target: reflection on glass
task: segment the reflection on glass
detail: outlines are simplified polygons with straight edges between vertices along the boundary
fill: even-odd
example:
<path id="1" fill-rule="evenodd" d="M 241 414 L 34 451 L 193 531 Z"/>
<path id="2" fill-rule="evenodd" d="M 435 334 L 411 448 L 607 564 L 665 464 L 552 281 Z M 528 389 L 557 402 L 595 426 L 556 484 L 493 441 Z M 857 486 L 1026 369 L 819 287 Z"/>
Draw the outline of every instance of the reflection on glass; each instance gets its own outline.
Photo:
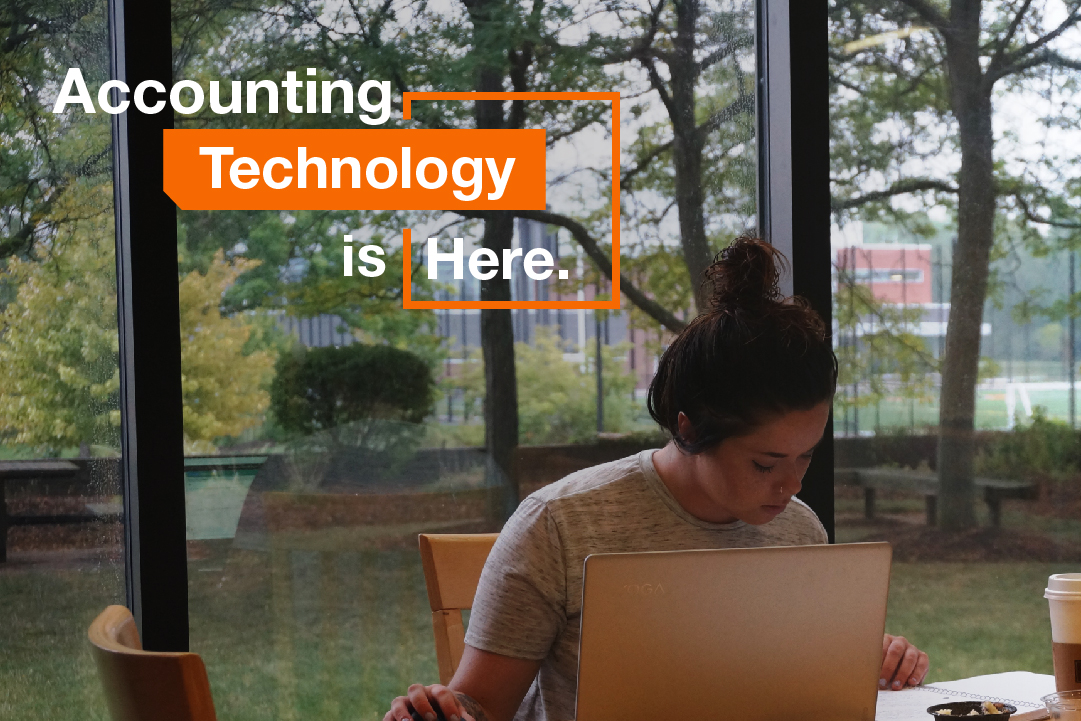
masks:
<path id="1" fill-rule="evenodd" d="M 119 384 L 111 162 L 110 115 L 84 113 L 80 107 L 55 116 L 51 110 L 68 67 L 80 67 L 93 90 L 107 79 L 109 60 L 105 1 L 75 4 L 30 1 L 0 11 L 4 40 L 0 54 L 0 279 L 0 603 L 5 620 L 0 631 L 0 714 L 6 718 L 105 718 L 104 700 L 86 648 L 86 631 L 92 619 L 109 604 L 124 602 L 119 448 Z"/>
<path id="2" fill-rule="evenodd" d="M 1051 671 L 1050 642 L 1042 593 L 1048 573 L 1076 569 L 1081 532 L 1077 519 L 1079 439 L 1075 427 L 1076 339 L 1071 330 L 1077 312 L 1074 282 L 1078 223 L 1076 170 L 1081 141 L 1072 111 L 1081 41 L 1077 18 L 1052 2 L 982 4 L 980 13 L 959 12 L 962 3 L 889 3 L 879 6 L 841 0 L 830 3 L 831 63 L 831 130 L 835 345 L 842 373 L 835 405 L 838 540 L 892 540 L 895 560 L 888 631 L 906 635 L 931 655 L 931 681 L 1009 670 Z"/>
<path id="3" fill-rule="evenodd" d="M 724 2 L 605 8 L 570 3 L 526 4 L 464 4 L 272 3 L 242 14 L 173 2 L 176 76 L 219 85 L 228 106 L 229 80 L 281 82 L 289 71 L 320 81 L 390 80 L 394 106 L 386 127 L 538 127 L 547 129 L 548 211 L 531 218 L 497 214 L 484 218 L 440 212 L 285 211 L 180 212 L 179 221 L 183 319 L 186 465 L 192 647 L 206 658 L 220 714 L 234 719 L 383 717 L 390 700 L 411 682 L 437 679 L 431 624 L 416 541 L 417 533 L 497 531 L 517 499 L 571 471 L 663 443 L 644 410 L 644 393 L 669 334 L 694 315 L 696 277 L 720 247 L 755 223 L 754 4 Z M 461 237 L 467 255 L 480 246 L 547 250 L 569 278 L 532 281 L 516 258 L 511 280 L 452 280 L 448 262 L 428 281 L 420 242 L 414 242 L 412 297 L 446 300 L 589 300 L 609 294 L 611 239 L 612 124 L 620 125 L 620 211 L 623 311 L 545 310 L 482 312 L 476 310 L 404 311 L 401 307 L 402 228 L 418 239 L 438 237 L 445 253 Z M 606 102 L 543 101 L 484 106 L 458 101 L 414 102 L 412 121 L 401 121 L 402 91 L 481 89 L 543 91 L 620 90 L 623 113 L 614 119 Z M 262 94 L 258 113 L 176 115 L 177 127 L 369 128 L 334 95 L 333 112 L 270 112 Z M 376 278 L 343 275 L 343 237 L 385 248 L 386 273 Z"/>

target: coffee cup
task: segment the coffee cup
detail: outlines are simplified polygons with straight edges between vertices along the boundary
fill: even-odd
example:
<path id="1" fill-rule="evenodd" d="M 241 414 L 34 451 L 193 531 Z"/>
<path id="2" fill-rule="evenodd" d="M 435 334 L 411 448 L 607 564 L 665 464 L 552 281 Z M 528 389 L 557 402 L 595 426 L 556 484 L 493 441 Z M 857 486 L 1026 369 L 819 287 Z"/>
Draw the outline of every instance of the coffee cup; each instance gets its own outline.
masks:
<path id="1" fill-rule="evenodd" d="M 1053 658 L 1057 692 L 1081 690 L 1081 573 L 1051 574 L 1044 594 L 1049 602 L 1053 647 Z"/>

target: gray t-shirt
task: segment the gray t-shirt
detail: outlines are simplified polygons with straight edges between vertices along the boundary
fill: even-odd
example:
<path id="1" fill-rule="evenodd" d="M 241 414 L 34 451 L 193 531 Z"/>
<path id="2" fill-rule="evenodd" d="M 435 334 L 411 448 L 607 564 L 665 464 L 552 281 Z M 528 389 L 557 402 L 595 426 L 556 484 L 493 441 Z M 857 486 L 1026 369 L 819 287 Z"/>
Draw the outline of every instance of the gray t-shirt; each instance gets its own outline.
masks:
<path id="1" fill-rule="evenodd" d="M 465 642 L 476 648 L 511 657 L 543 661 L 540 670 L 515 716 L 516 721 L 567 721 L 574 718 L 584 560 L 589 554 L 603 553 L 799 545 L 827 543 L 827 533 L 814 512 L 796 498 L 772 521 L 759 527 L 741 522 L 722 524 L 701 521 L 683 509 L 657 475 L 650 450 L 620 460 L 579 471 L 526 497 L 505 525 L 485 565 L 470 616 Z"/>

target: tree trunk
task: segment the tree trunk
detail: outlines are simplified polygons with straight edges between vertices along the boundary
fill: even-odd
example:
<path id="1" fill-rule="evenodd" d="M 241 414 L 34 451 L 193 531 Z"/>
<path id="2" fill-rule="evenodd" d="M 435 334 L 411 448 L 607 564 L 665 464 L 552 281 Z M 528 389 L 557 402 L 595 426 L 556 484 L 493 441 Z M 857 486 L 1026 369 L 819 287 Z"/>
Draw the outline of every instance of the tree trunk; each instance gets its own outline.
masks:
<path id="1" fill-rule="evenodd" d="M 973 470 L 975 395 L 979 365 L 982 317 L 988 281 L 990 253 L 994 238 L 995 190 L 993 155 L 992 102 L 989 88 L 985 88 L 980 63 L 980 0 L 955 0 L 951 6 L 952 32 L 946 37 L 951 106 L 958 122 L 961 151 L 961 166 L 958 188 L 958 237 L 954 251 L 951 278 L 951 306 L 941 373 L 940 424 L 938 471 L 940 482 L 939 523 L 942 528 L 959 529 L 975 526 Z"/>
<path id="2" fill-rule="evenodd" d="M 702 158 L 703 144 L 697 131 L 695 88 L 699 74 L 695 56 L 697 23 L 700 13 L 699 0 L 684 0 L 674 3 L 677 14 L 677 35 L 669 65 L 671 94 L 669 112 L 673 126 L 674 138 L 672 149 L 675 178 L 676 201 L 684 260 L 688 269 L 698 312 L 705 310 L 707 298 L 702 284 L 703 274 L 713 259 L 704 225 L 704 195 L 702 179 Z"/>
<path id="3" fill-rule="evenodd" d="M 491 489 L 499 488 L 500 492 L 493 500 L 493 511 L 504 520 L 514 512 L 519 502 L 517 480 L 513 467 L 513 456 L 518 443 L 518 409 L 513 328 L 511 311 L 503 309 L 481 309 L 481 340 L 485 369 L 485 432 L 487 452 L 486 467 L 486 481 Z M 503 248 L 510 249 L 513 233 L 513 214 L 508 211 L 497 211 L 487 218 L 484 225 L 483 246 L 496 252 L 501 259 Z M 481 283 L 481 299 L 485 301 L 507 301 L 511 299 L 510 282 L 497 277 Z"/>
<path id="4" fill-rule="evenodd" d="M 492 491 L 491 513 L 499 521 L 505 521 L 516 510 L 519 500 L 517 478 L 513 468 L 514 452 L 518 444 L 518 410 L 512 311 L 505 309 L 481 309 L 481 342 L 485 373 L 485 394 L 484 408 L 486 448 L 486 484 Z M 504 8 L 500 0 L 464 0 L 473 24 L 474 51 L 478 57 L 475 86 L 478 92 L 498 92 L 503 90 L 507 35 L 499 17 Z M 501 260 L 505 249 L 510 249 L 513 237 L 513 212 L 493 211 L 485 216 L 482 246 L 493 250 Z M 499 101 L 475 101 L 475 120 L 478 129 L 504 128 L 503 102 Z M 510 281 L 499 272 L 491 279 L 481 281 L 481 301 L 509 301 L 511 297 Z"/>

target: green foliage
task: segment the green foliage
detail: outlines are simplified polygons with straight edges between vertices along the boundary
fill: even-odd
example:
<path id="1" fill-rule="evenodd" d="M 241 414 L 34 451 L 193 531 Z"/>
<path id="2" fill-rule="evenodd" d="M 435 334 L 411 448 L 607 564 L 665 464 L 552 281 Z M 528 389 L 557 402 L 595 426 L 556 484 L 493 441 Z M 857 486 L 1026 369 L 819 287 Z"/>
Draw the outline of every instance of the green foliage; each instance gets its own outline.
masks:
<path id="1" fill-rule="evenodd" d="M 94 218 L 75 227 L 74 235 L 30 261 L 9 258 L 4 280 L 19 289 L 0 317 L 0 436 L 56 454 L 75 446 L 95 446 L 105 453 L 119 450 L 119 364 L 116 307 L 116 284 L 111 217 Z M 204 275 L 193 271 L 180 281 L 181 345 L 185 443 L 190 450 L 212 450 L 212 439 L 236 434 L 260 422 L 268 401 L 262 386 L 273 363 L 274 350 L 250 347 L 252 327 L 247 316 L 222 316 L 218 306 L 223 292 L 253 261 L 225 262 L 220 255 Z M 96 190 L 105 195 L 107 185 Z"/>
<path id="2" fill-rule="evenodd" d="M 305 349 L 299 348 L 290 354 L 281 356 L 276 367 L 276 376 L 271 385 L 271 407 L 278 422 L 285 430 L 305 434 L 337 428 L 353 421 L 372 418 L 419 423 L 430 413 L 434 397 L 434 385 L 429 364 L 414 353 L 389 346 L 357 343 L 348 346 Z"/>
<path id="3" fill-rule="evenodd" d="M 936 361 L 927 350 L 922 339 L 911 331 L 923 315 L 920 307 L 906 308 L 877 300 L 868 287 L 853 282 L 842 274 L 841 282 L 834 296 L 834 315 L 838 329 L 838 345 L 836 349 L 839 365 L 837 404 L 841 409 L 871 406 L 889 397 L 923 400 L 930 398 L 934 390 L 931 373 L 935 369 Z M 845 388 L 858 386 L 858 393 L 849 394 Z"/>
<path id="4" fill-rule="evenodd" d="M 546 328 L 538 327 L 534 344 L 516 343 L 515 350 L 519 417 L 520 443 L 536 445 L 579 442 L 596 437 L 596 355 L 594 343 L 589 343 L 582 362 L 564 360 L 564 355 L 575 349 Z M 606 432 L 624 432 L 632 429 L 636 408 L 632 396 L 635 386 L 635 377 L 627 368 L 622 356 L 630 349 L 628 343 L 602 347 L 602 373 L 604 388 L 604 427 Z M 463 366 L 461 374 L 447 381 L 445 386 L 464 389 L 467 407 L 475 408 L 482 402 L 484 391 L 483 363 L 477 353 Z"/>
<path id="5" fill-rule="evenodd" d="M 1033 422 L 1009 433 L 998 434 L 978 460 L 979 472 L 989 474 L 1000 474 L 1007 477 L 1022 478 L 1030 477 L 1034 474 L 1048 474 L 1057 475 L 1078 472 L 1081 468 L 1081 434 L 1064 423 L 1048 420 L 1042 407 L 1037 406 L 1033 411 Z"/>
<path id="6" fill-rule="evenodd" d="M 99 234 L 107 239 L 99 244 L 86 235 L 55 249 L 50 256 L 27 261 L 9 258 L 5 278 L 18 287 L 16 298 L 0 312 L 0 436 L 56 454 L 64 449 L 87 444 L 119 449 L 119 383 L 115 288 L 115 264 L 111 247 L 111 223 L 103 222 Z"/>
<path id="7" fill-rule="evenodd" d="M 78 195 L 85 201 L 85 186 L 108 185 L 111 179 L 110 116 L 101 112 L 91 115 L 72 105 L 67 113 L 53 114 L 46 104 L 58 89 L 69 67 L 81 67 L 91 93 L 96 95 L 97 85 L 108 78 L 107 3 L 76 0 L 11 0 L 0 5 L 0 36 L 5 37 L 0 54 L 0 146 L 4 151 L 0 172 L 0 259 L 11 255 L 31 259 L 35 241 L 50 235 L 54 242 L 64 242 L 72 236 L 57 231 L 92 216 L 111 215 L 111 202 L 71 202 L 70 195 Z"/>
<path id="8" fill-rule="evenodd" d="M 235 436 L 261 423 L 269 401 L 265 386 L 274 363 L 275 351 L 264 343 L 253 342 L 253 325 L 249 314 L 222 315 L 219 305 L 223 296 L 242 274 L 257 266 L 258 262 L 245 259 L 226 261 L 220 250 L 205 272 L 191 271 L 179 283 L 181 334 L 181 384 L 183 396 L 185 446 L 190 451 L 214 451 L 213 440 L 220 437 Z"/>

